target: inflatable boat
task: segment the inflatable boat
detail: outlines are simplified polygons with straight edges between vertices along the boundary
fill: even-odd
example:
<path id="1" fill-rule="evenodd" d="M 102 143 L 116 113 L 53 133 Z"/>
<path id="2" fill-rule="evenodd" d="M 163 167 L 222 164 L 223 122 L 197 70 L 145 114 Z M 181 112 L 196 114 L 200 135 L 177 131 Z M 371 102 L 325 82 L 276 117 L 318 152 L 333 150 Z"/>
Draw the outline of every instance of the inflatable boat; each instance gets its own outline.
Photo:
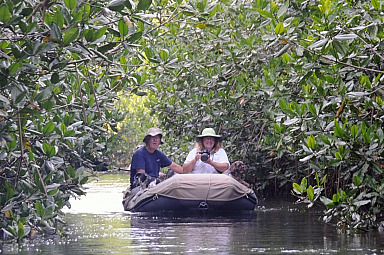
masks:
<path id="1" fill-rule="evenodd" d="M 257 198 L 253 190 L 245 186 L 228 175 L 220 174 L 177 174 L 154 186 L 143 189 L 139 187 L 132 190 L 129 194 L 124 197 L 123 202 L 124 210 L 132 212 L 198 212 L 200 211 L 218 213 L 234 213 L 254 210 L 258 202 Z"/>

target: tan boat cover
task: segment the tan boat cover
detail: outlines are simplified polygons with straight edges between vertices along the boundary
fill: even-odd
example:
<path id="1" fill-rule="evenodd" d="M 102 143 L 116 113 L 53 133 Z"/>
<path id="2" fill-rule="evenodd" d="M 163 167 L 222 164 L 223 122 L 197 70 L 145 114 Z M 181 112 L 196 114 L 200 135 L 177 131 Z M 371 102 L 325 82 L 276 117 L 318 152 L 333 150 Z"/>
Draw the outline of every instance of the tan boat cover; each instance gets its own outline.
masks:
<path id="1" fill-rule="evenodd" d="M 153 187 L 144 190 L 139 192 L 128 202 L 127 207 L 128 210 L 132 209 L 137 202 L 155 195 L 184 200 L 195 200 L 218 201 L 230 201 L 241 198 L 248 194 L 252 194 L 253 190 L 243 185 L 230 176 L 222 174 L 177 174 Z"/>

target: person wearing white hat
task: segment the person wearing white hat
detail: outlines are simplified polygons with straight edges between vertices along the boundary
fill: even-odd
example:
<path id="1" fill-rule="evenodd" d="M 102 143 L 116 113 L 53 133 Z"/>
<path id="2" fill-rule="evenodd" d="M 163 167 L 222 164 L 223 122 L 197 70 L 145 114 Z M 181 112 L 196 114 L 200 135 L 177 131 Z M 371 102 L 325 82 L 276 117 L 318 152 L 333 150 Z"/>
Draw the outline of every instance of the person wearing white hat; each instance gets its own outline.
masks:
<path id="1" fill-rule="evenodd" d="M 183 173 L 183 168 L 179 165 L 167 157 L 162 151 L 158 150 L 159 145 L 163 143 L 162 136 L 162 130 L 156 127 L 153 127 L 148 130 L 147 134 L 142 141 L 146 144 L 135 151 L 132 157 L 130 173 L 130 177 L 131 189 L 133 188 L 134 178 L 137 173 L 145 173 L 150 176 L 155 178 L 159 178 L 160 168 L 167 167 L 177 173 Z"/>
<path id="2" fill-rule="evenodd" d="M 202 134 L 196 137 L 196 144 L 195 148 L 190 151 L 184 163 L 183 168 L 184 173 L 205 173 L 209 174 L 216 173 L 222 173 L 228 169 L 230 165 L 227 155 L 225 151 L 222 147 L 222 141 L 223 139 L 221 135 L 217 135 L 213 128 L 205 128 L 202 132 Z"/>

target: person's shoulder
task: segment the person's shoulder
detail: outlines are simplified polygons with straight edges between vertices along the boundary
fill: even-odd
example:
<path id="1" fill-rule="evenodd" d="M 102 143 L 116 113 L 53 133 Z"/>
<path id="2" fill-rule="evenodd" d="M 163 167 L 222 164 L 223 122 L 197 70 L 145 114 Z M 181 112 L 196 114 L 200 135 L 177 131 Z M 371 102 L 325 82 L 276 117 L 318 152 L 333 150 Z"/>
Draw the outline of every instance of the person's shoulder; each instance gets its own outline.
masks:
<path id="1" fill-rule="evenodd" d="M 160 154 L 165 156 L 165 153 L 162 151 L 158 149 L 157 150 L 156 148 L 155 153 Z"/>
<path id="2" fill-rule="evenodd" d="M 141 146 L 139 147 L 138 147 L 134 153 L 134 156 L 136 154 L 140 154 L 145 153 L 144 147 L 146 146 Z"/>
<path id="3" fill-rule="evenodd" d="M 226 152 L 225 149 L 221 148 L 218 148 L 220 149 L 216 152 L 221 153 L 225 152 L 224 153 Z"/>

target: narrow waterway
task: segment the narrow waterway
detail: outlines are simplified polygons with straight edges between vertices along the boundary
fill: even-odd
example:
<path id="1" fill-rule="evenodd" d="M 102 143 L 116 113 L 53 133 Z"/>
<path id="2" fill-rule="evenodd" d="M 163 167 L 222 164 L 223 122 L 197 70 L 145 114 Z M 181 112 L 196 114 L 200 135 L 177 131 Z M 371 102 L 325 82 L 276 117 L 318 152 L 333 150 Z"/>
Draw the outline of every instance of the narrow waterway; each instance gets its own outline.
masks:
<path id="1" fill-rule="evenodd" d="M 145 216 L 124 212 L 121 202 L 123 192 L 127 186 L 128 175 L 121 173 L 103 173 L 86 185 L 88 194 L 79 200 L 71 200 L 72 208 L 65 210 L 68 225 L 65 230 L 67 237 L 46 238 L 18 243 L 6 243 L 0 250 L 2 254 L 61 254 L 65 255 L 106 254 L 243 254 L 349 254 L 384 254 L 384 234 L 377 233 L 361 234 L 341 234 L 333 226 L 327 225 L 317 220 L 322 213 L 313 211 L 302 213 L 299 207 L 293 204 L 290 199 L 260 200 L 256 211 L 245 215 L 219 216 L 202 215 L 198 216 L 174 216 L 170 215 L 152 216 Z"/>

